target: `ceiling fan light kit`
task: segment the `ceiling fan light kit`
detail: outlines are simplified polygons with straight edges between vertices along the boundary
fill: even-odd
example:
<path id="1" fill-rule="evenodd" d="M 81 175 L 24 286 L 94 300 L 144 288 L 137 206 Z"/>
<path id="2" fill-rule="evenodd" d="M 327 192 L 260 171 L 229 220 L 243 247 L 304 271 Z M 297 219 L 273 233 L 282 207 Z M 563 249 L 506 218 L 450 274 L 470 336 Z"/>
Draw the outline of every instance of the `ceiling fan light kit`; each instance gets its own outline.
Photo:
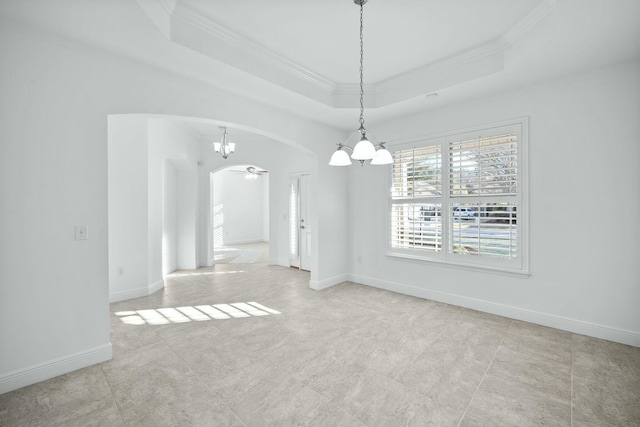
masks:
<path id="1" fill-rule="evenodd" d="M 252 166 L 248 166 L 246 169 L 245 179 L 251 180 L 255 180 L 257 179 L 259 175 L 267 174 L 269 172 L 265 170 L 258 170 L 256 167 Z"/>
<path id="2" fill-rule="evenodd" d="M 363 99 L 364 95 L 363 74 L 363 6 L 369 0 L 354 0 L 354 3 L 360 7 L 360 119 L 359 117 L 360 127 L 354 134 L 359 134 L 360 139 L 353 148 L 346 144 L 339 143 L 337 149 L 333 154 L 328 165 L 335 166 L 347 166 L 352 164 L 347 153 L 343 150 L 346 148 L 352 151 L 351 158 L 359 161 L 362 166 L 366 160 L 371 160 L 371 164 L 376 165 L 385 165 L 393 163 L 393 159 L 389 151 L 384 147 L 384 143 L 376 144 L 380 148 L 376 151 L 376 145 L 370 141 L 367 137 L 367 132 L 364 126 L 364 104 Z"/>
<path id="3" fill-rule="evenodd" d="M 246 180 L 256 180 L 259 176 L 263 175 L 268 174 L 268 170 L 259 169 L 252 165 L 250 165 L 243 169 L 229 169 L 233 172 L 237 174 L 243 174 Z"/>

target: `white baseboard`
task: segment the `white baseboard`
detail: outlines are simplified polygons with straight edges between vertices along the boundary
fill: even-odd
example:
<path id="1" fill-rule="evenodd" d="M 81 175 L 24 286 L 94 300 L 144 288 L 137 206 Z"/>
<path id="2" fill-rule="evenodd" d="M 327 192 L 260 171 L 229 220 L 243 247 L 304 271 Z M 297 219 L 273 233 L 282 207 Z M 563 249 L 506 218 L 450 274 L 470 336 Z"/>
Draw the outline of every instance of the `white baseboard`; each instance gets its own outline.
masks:
<path id="1" fill-rule="evenodd" d="M 147 296 L 159 290 L 164 288 L 164 281 L 162 279 L 150 284 L 146 287 L 142 287 L 129 290 L 110 293 L 109 300 L 110 303 L 136 298 Z"/>
<path id="2" fill-rule="evenodd" d="M 257 243 L 267 243 L 269 242 L 261 239 L 250 239 L 248 240 L 240 240 L 234 241 L 224 242 L 223 246 L 229 246 L 246 244 Z"/>
<path id="3" fill-rule="evenodd" d="M 636 332 L 614 328 L 606 326 L 536 311 L 491 302 L 422 288 L 404 284 L 382 280 L 366 276 L 349 274 L 345 280 L 360 284 L 436 301 L 472 309 L 558 329 L 633 346 L 640 347 L 640 334 Z"/>
<path id="4" fill-rule="evenodd" d="M 146 296 L 148 295 L 148 287 L 142 287 L 138 288 L 122 291 L 110 293 L 109 299 L 110 303 Z"/>
<path id="5" fill-rule="evenodd" d="M 148 285 L 148 294 L 146 295 L 150 295 L 164 288 L 164 280 L 162 279 Z"/>
<path id="6" fill-rule="evenodd" d="M 288 257 L 284 258 L 277 258 L 271 259 L 269 260 L 269 264 L 273 265 L 277 265 L 289 268 L 290 267 L 291 267 L 290 261 Z"/>
<path id="7" fill-rule="evenodd" d="M 0 376 L 0 394 L 8 392 L 67 373 L 99 363 L 109 360 L 113 357 L 113 351 L 111 343 L 105 345 L 46 362 Z"/>
<path id="8" fill-rule="evenodd" d="M 318 281 L 310 280 L 310 288 L 316 290 L 322 290 L 330 287 L 344 282 L 350 280 L 350 275 L 346 274 L 339 274 L 341 275 L 334 276 L 330 278 Z"/>

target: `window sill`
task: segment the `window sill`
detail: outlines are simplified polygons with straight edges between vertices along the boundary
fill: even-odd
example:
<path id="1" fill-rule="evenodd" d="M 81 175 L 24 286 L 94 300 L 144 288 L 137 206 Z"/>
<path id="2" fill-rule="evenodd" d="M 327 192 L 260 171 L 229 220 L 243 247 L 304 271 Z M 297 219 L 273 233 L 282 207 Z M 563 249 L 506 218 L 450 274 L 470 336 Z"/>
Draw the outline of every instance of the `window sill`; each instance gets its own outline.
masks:
<path id="1" fill-rule="evenodd" d="M 392 258 L 397 258 L 402 260 L 413 261 L 419 263 L 426 263 L 451 268 L 470 271 L 504 275 L 522 278 L 527 278 L 531 275 L 528 270 L 511 268 L 507 267 L 489 265 L 465 263 L 450 260 L 438 259 L 412 254 L 400 253 L 391 251 L 387 251 L 385 256 Z"/>

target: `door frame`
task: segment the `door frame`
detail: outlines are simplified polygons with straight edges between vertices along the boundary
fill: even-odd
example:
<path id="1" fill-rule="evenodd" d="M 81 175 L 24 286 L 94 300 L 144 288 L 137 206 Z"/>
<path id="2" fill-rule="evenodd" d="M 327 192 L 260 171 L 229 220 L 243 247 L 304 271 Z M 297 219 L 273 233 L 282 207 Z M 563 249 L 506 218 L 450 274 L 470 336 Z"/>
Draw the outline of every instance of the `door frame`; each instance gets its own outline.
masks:
<path id="1" fill-rule="evenodd" d="M 289 186 L 289 260 L 290 266 L 301 270 L 310 271 L 311 267 L 311 242 L 312 234 L 311 223 L 308 219 L 309 215 L 308 209 L 309 199 L 310 173 L 305 172 L 290 175 Z"/>

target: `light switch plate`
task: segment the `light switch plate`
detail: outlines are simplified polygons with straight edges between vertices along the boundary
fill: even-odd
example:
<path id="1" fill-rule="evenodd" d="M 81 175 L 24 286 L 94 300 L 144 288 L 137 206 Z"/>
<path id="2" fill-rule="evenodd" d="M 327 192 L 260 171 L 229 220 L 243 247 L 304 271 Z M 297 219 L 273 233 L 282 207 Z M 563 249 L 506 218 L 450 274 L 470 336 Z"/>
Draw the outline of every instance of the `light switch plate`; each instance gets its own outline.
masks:
<path id="1" fill-rule="evenodd" d="M 87 240 L 88 238 L 88 226 L 84 225 L 76 225 L 75 228 L 75 240 Z"/>

